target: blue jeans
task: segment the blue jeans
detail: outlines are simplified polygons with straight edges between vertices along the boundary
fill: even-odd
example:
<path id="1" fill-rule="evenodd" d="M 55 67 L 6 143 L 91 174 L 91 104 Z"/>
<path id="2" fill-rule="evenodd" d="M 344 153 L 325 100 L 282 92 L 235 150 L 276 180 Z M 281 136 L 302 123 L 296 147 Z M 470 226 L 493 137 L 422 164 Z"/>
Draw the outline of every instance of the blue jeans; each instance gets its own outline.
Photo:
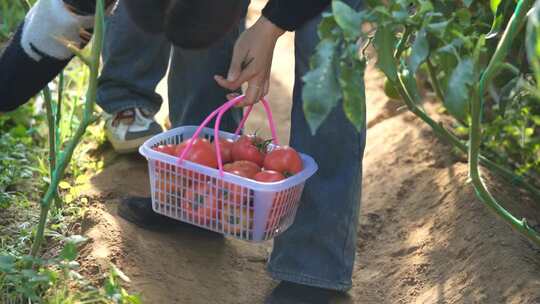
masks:
<path id="1" fill-rule="evenodd" d="M 359 133 L 348 120 L 345 115 L 341 103 L 332 112 L 314 136 L 311 133 L 303 112 L 302 90 L 303 86 L 302 78 L 309 69 L 309 60 L 318 42 L 317 29 L 321 17 L 313 19 L 296 31 L 295 46 L 295 57 L 296 65 L 291 128 L 291 146 L 313 157 L 318 163 L 320 171 L 307 182 L 294 224 L 285 233 L 274 240 L 274 248 L 267 268 L 272 278 L 317 287 L 345 291 L 352 287 L 352 275 L 356 250 L 357 228 L 361 194 L 362 166 L 366 135 L 365 131 Z M 358 0 L 345 1 L 357 9 L 362 2 Z"/>
<path id="2" fill-rule="evenodd" d="M 142 107 L 155 114 L 160 109 L 162 102 L 161 96 L 156 93 L 156 88 L 167 72 L 169 65 L 168 90 L 170 119 L 173 126 L 188 125 L 199 125 L 208 115 L 225 101 L 225 96 L 229 91 L 220 87 L 213 79 L 214 75 L 226 75 L 232 56 L 234 44 L 239 34 L 245 28 L 244 21 L 224 38 L 206 50 L 187 50 L 172 46 L 164 35 L 150 35 L 139 29 L 129 18 L 123 1 L 119 1 L 118 6 L 112 16 L 108 17 L 103 54 L 104 67 L 99 82 L 97 97 L 97 103 L 105 112 L 114 113 L 135 107 Z M 233 130 L 241 119 L 241 111 L 236 109 L 227 113 L 223 118 L 222 125 L 224 130 Z M 248 3 L 246 0 L 246 13 Z"/>
<path id="3" fill-rule="evenodd" d="M 365 144 L 365 132 L 358 132 L 347 119 L 340 104 L 331 114 L 315 136 L 311 134 L 303 113 L 301 92 L 303 85 L 302 77 L 309 69 L 309 60 L 318 42 L 317 27 L 321 17 L 312 20 L 296 31 L 295 46 L 296 66 L 291 129 L 291 146 L 314 157 L 321 168 L 307 183 L 302 198 L 302 203 L 293 226 L 282 235 L 275 239 L 273 251 L 267 269 L 273 278 L 327 289 L 350 290 L 356 248 L 357 228 L 361 192 L 362 162 Z M 164 75 L 169 57 L 170 47 L 162 37 L 154 37 L 138 32 L 131 32 L 116 23 L 127 22 L 120 9 L 111 19 L 107 34 L 108 39 L 104 54 L 105 64 L 99 92 L 100 105 L 108 112 L 135 106 L 143 106 L 158 111 L 162 99 L 154 91 L 157 84 Z M 237 33 L 232 33 L 220 46 L 198 52 L 174 49 L 172 57 L 169 81 L 170 117 L 174 125 L 197 124 L 223 101 L 226 92 L 216 85 L 211 76 L 217 73 L 225 76 L 230 60 L 231 52 Z M 361 0 L 351 0 L 346 1 L 358 8 Z M 236 121 L 229 118 L 229 126 L 235 127 Z"/>

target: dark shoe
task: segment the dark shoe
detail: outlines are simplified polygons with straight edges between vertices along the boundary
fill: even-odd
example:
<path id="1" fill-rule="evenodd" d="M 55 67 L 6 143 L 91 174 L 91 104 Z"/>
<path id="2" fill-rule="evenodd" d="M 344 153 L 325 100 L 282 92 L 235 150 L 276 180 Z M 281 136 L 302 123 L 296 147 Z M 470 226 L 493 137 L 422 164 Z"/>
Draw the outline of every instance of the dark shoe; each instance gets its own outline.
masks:
<path id="1" fill-rule="evenodd" d="M 143 197 L 128 197 L 123 199 L 118 208 L 118 215 L 122 218 L 142 228 L 152 230 L 170 230 L 178 226 L 187 225 L 181 222 L 159 214 L 154 212 L 152 208 L 152 202 L 151 198 Z"/>
<path id="2" fill-rule="evenodd" d="M 347 293 L 331 290 L 307 286 L 283 281 L 278 285 L 266 299 L 265 304 L 343 304 L 354 303 Z"/>

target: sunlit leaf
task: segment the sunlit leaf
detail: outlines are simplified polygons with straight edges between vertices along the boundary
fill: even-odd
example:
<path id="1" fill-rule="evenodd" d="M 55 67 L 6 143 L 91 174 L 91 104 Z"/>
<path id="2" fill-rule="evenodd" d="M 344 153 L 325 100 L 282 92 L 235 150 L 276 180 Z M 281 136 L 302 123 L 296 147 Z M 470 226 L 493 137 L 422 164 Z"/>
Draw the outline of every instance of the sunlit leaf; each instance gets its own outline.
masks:
<path id="1" fill-rule="evenodd" d="M 464 122 L 469 112 L 470 87 L 474 82 L 474 64 L 472 59 L 468 58 L 460 61 L 456 67 L 452 72 L 450 78 L 445 96 L 445 106 L 451 115 Z"/>
<path id="2" fill-rule="evenodd" d="M 387 78 L 394 82 L 397 80 L 397 71 L 396 64 L 394 59 L 394 55 L 395 47 L 397 39 L 392 31 L 391 27 L 385 26 L 380 26 L 377 30 L 373 43 L 378 55 L 377 67 L 381 69 L 385 74 Z"/>

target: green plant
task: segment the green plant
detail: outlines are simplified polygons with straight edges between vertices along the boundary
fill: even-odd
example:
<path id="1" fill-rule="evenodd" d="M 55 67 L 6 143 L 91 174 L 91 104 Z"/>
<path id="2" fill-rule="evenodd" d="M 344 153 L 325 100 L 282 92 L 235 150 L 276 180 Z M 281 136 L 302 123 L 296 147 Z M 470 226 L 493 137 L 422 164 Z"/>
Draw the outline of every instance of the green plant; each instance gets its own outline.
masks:
<path id="1" fill-rule="evenodd" d="M 0 166 L 0 202 L 6 207 L 0 227 L 0 303 L 141 303 L 139 298 L 126 292 L 119 283 L 129 279 L 112 265 L 101 289 L 94 288 L 78 273 L 77 252 L 76 244 L 82 241 L 82 237 L 70 236 L 72 223 L 82 219 L 88 199 L 78 196 L 77 186 L 84 178 L 83 174 L 96 169 L 95 165 L 89 166 L 84 154 L 98 143 L 103 141 L 103 132 L 92 131 L 87 137 L 85 131 L 97 118 L 93 112 L 103 24 L 103 11 L 99 9 L 99 4 L 103 1 L 98 1 L 98 14 L 96 20 L 96 38 L 91 48 L 75 51 L 80 60 L 74 60 L 59 77 L 44 90 L 42 97 L 38 96 L 35 103 L 26 105 L 14 112 L 0 116 Z M 10 21 L 15 25 L 24 15 L 24 10 Z M 49 158 L 43 145 L 48 135 Z M 50 239 L 43 251 L 40 245 L 44 238 Z M 39 258 L 42 252 L 56 257 L 47 259 Z M 38 206 L 32 202 L 37 201 L 44 190 L 45 194 Z M 79 97 L 89 84 L 86 99 Z M 64 249 L 57 255 L 56 248 L 63 243 Z M 3 5 L 18 5 L 19 3 L 4 1 Z M 86 71 L 83 65 L 89 65 L 90 72 Z M 39 218 L 35 208 L 40 207 Z M 32 255 L 26 255 L 32 246 Z M 43 123 L 48 122 L 46 128 Z"/>
<path id="2" fill-rule="evenodd" d="M 304 111 L 314 133 L 341 98 L 345 112 L 353 124 L 360 130 L 365 127 L 365 93 L 363 78 L 367 58 L 364 51 L 372 44 L 377 54 L 377 68 L 385 74 L 389 85 L 396 90 L 408 109 L 429 125 L 438 137 L 448 142 L 461 151 L 468 153 L 471 181 L 480 199 L 516 229 L 540 245 L 540 234 L 529 226 L 526 220 L 519 220 L 505 210 L 489 192 L 480 175 L 479 164 L 500 175 L 510 182 L 529 190 L 532 195 L 540 200 L 540 191 L 532 182 L 538 168 L 538 128 L 531 124 L 527 111 L 536 111 L 536 101 L 528 90 L 531 70 L 524 59 L 525 41 L 522 29 L 526 21 L 526 15 L 533 5 L 532 0 L 486 2 L 423 0 L 412 1 L 397 0 L 388 2 L 369 1 L 369 10 L 356 12 L 340 1 L 332 1 L 332 13 L 325 14 L 319 29 L 320 43 L 312 60 L 313 70 L 306 75 L 303 94 L 305 102 Z M 430 81 L 425 85 L 430 87 L 460 128 L 468 130 L 469 142 L 462 142 L 452 131 L 433 119 L 421 108 L 418 84 L 421 73 L 426 73 Z M 517 136 L 523 146 L 501 145 L 504 140 L 516 140 Z M 480 154 L 480 150 L 496 146 L 487 152 L 496 162 Z M 518 132 L 498 132 L 516 127 Z M 540 49 L 536 45 L 528 49 Z M 519 102 L 507 102 L 515 100 L 517 95 Z M 505 159 L 504 155 L 513 156 Z"/>
<path id="3" fill-rule="evenodd" d="M 19 0 L 0 0 L 0 43 L 8 39 L 19 23 L 24 17 L 28 8 L 36 1 L 30 0 L 31 1 Z"/>
<path id="4" fill-rule="evenodd" d="M 78 272 L 79 264 L 76 260 L 77 256 L 77 246 L 87 240 L 80 236 L 73 236 L 63 241 L 64 246 L 57 258 L 45 259 L 28 256 L 16 257 L 9 255 L 0 255 L 0 300 L 4 303 L 47 303 L 51 304 L 108 303 L 137 304 L 141 302 L 139 297 L 128 293 L 121 287 L 120 281 L 130 281 L 119 269 L 112 265 L 102 288 L 98 289 L 91 286 Z"/>
<path id="5" fill-rule="evenodd" d="M 49 147 L 51 171 L 51 182 L 41 201 L 41 205 L 40 220 L 38 224 L 36 236 L 33 243 L 31 251 L 31 255 L 35 257 L 39 252 L 44 235 L 47 219 L 51 205 L 52 200 L 56 197 L 58 190 L 58 186 L 64 176 L 67 167 L 77 146 L 85 133 L 87 128 L 95 119 L 93 113 L 96 95 L 102 45 L 104 33 L 104 4 L 103 0 L 97 0 L 95 21 L 94 28 L 94 36 L 90 58 L 83 57 L 83 62 L 87 63 L 90 70 L 90 75 L 88 88 L 81 122 L 72 138 L 66 144 L 64 149 L 57 151 L 57 148 L 54 131 L 58 123 L 52 112 L 53 107 L 51 103 L 50 93 L 45 92 L 48 115 L 48 121 L 51 141 Z M 78 56 L 84 56 L 81 52 L 77 52 Z M 61 99 L 57 104 L 61 107 Z"/>

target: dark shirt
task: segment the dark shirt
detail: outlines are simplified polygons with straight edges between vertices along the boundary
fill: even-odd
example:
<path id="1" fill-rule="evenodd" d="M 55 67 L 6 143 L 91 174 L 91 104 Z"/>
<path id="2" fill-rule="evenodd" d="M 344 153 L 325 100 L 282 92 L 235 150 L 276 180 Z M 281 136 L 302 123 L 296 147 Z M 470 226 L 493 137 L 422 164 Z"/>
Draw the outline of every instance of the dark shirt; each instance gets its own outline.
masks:
<path id="1" fill-rule="evenodd" d="M 290 31 L 294 31 L 305 23 L 319 14 L 330 4 L 331 0 L 270 0 L 262 12 L 263 15 L 273 23 L 284 30 Z"/>

